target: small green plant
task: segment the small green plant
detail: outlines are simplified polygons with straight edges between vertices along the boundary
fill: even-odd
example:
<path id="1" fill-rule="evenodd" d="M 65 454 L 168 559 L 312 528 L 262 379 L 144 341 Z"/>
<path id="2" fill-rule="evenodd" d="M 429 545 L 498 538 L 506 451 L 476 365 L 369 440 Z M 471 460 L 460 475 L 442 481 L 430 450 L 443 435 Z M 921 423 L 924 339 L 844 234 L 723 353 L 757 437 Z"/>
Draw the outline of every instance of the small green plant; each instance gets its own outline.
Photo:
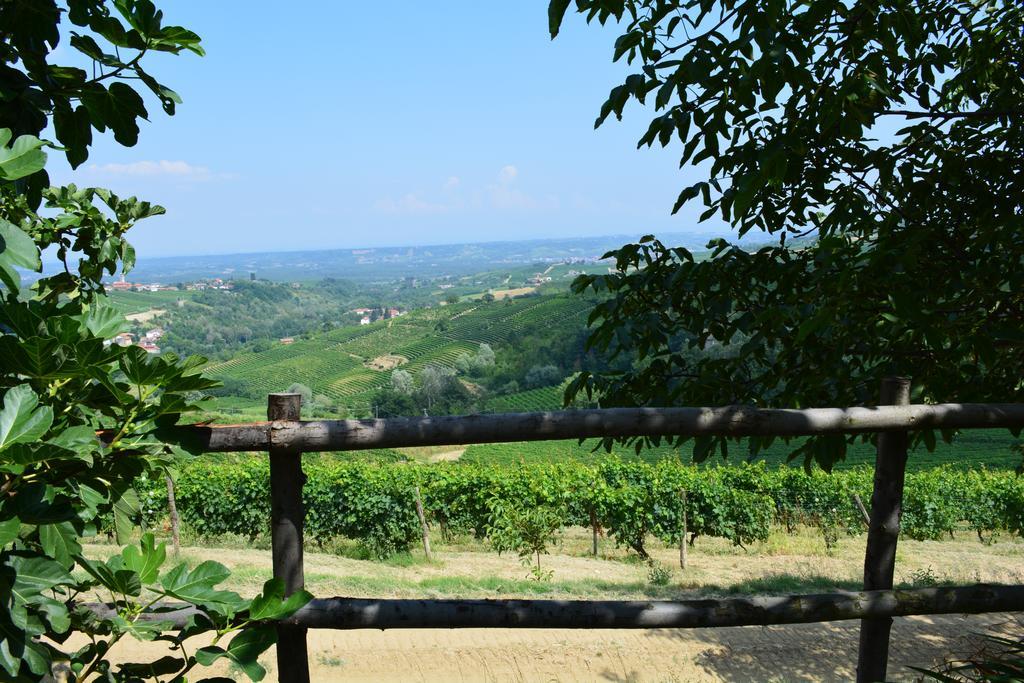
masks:
<path id="1" fill-rule="evenodd" d="M 912 572 L 910 578 L 910 582 L 913 586 L 926 588 L 938 586 L 941 582 L 939 578 L 934 572 L 930 565 L 923 569 L 917 569 Z"/>
<path id="2" fill-rule="evenodd" d="M 554 571 L 541 569 L 541 556 L 548 553 L 548 549 L 563 526 L 564 511 L 546 506 L 534 506 L 523 510 L 507 505 L 503 500 L 491 499 L 491 514 L 487 531 L 491 544 L 498 552 L 513 551 L 518 554 L 523 565 L 529 568 L 529 577 L 537 582 L 551 580 Z"/>
<path id="3" fill-rule="evenodd" d="M 671 568 L 651 558 L 648 562 L 648 579 L 649 583 L 655 586 L 663 586 L 668 585 L 672 578 L 673 573 Z"/>

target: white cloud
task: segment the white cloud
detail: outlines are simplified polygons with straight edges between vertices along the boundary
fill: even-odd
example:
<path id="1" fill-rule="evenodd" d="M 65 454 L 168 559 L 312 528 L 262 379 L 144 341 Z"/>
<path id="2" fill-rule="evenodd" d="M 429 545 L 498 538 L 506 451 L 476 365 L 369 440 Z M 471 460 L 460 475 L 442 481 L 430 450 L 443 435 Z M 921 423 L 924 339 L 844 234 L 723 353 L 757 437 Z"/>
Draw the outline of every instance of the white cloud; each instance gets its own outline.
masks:
<path id="1" fill-rule="evenodd" d="M 516 166 L 512 165 L 506 165 L 499 171 L 499 184 L 506 185 L 512 183 L 518 175 L 518 170 Z"/>
<path id="2" fill-rule="evenodd" d="M 94 164 L 87 167 L 88 172 L 100 174 L 141 177 L 165 176 L 185 180 L 202 182 L 217 179 L 227 179 L 233 177 L 231 174 L 215 173 L 205 166 L 195 165 L 179 160 L 143 160 L 129 163 L 110 163 L 98 165 Z"/>
<path id="3" fill-rule="evenodd" d="M 446 190 L 453 190 L 459 187 L 461 182 L 459 177 L 455 176 L 451 176 L 445 181 L 443 188 Z"/>
<path id="4" fill-rule="evenodd" d="M 491 206 L 500 210 L 524 210 L 557 209 L 559 205 L 557 198 L 550 196 L 539 198 L 533 197 L 515 186 L 519 173 L 517 167 L 513 165 L 506 165 L 499 170 L 497 184 L 489 185 L 486 190 Z"/>

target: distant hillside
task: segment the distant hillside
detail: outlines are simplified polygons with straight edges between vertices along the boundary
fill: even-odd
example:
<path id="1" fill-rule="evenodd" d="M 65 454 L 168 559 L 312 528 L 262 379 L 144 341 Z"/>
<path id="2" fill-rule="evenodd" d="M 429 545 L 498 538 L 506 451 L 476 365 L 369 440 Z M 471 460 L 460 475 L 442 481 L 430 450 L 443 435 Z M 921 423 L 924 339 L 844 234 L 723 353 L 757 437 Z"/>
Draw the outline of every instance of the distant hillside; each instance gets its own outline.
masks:
<path id="1" fill-rule="evenodd" d="M 266 393 L 284 390 L 293 383 L 301 383 L 355 414 L 367 413 L 375 390 L 389 382 L 392 368 L 399 367 L 415 375 L 429 364 L 453 367 L 460 355 L 475 353 L 482 342 L 491 345 L 500 360 L 525 365 L 562 360 L 562 373 L 568 374 L 561 342 L 581 350 L 586 317 L 594 302 L 566 295 L 548 295 L 489 302 L 467 302 L 413 311 L 406 315 L 361 326 L 344 327 L 286 345 L 278 343 L 267 351 L 241 354 L 228 361 L 210 365 L 206 374 L 224 381 L 230 391 L 262 401 Z M 506 401 L 539 408 L 538 399 L 545 402 L 558 394 L 556 386 L 531 394 L 526 391 L 523 402 L 510 395 Z M 495 398 L 496 407 L 507 402 Z M 528 339 L 530 348 L 522 348 Z"/>
<path id="2" fill-rule="evenodd" d="M 607 236 L 439 245 L 365 248 L 325 249 L 305 251 L 163 257 L 140 257 L 130 277 L 137 281 L 170 283 L 205 278 L 246 279 L 251 271 L 259 278 L 277 281 L 309 281 L 328 277 L 341 278 L 361 283 L 390 281 L 403 278 L 418 279 L 465 276 L 485 271 L 534 264 L 573 260 L 593 261 L 608 251 L 637 240 L 641 235 L 637 233 Z M 658 235 L 668 243 L 701 251 L 713 235 L 709 233 L 665 233 Z M 52 273 L 59 269 L 56 264 L 47 262 L 45 272 Z"/>

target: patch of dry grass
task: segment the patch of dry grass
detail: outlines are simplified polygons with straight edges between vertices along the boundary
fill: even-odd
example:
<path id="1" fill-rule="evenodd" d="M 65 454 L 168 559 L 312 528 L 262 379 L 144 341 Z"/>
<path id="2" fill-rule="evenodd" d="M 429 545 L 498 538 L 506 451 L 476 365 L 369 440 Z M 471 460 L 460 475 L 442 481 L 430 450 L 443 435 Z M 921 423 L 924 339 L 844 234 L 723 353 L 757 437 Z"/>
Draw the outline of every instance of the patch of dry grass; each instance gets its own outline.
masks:
<path id="1" fill-rule="evenodd" d="M 655 560 L 673 569 L 668 586 L 650 586 L 647 565 L 608 539 L 601 539 L 598 558 L 590 556 L 591 535 L 584 529 L 568 529 L 544 566 L 555 571 L 552 582 L 540 583 L 526 580 L 526 572 L 515 555 L 498 555 L 485 543 L 464 535 L 446 543 L 437 535 L 431 540 L 436 560 L 428 563 L 419 549 L 383 562 L 360 559 L 357 544 L 343 539 L 321 550 L 310 543 L 305 557 L 306 585 L 316 596 L 343 595 L 359 597 L 520 597 L 642 599 L 684 597 L 688 595 L 810 592 L 859 587 L 863 569 L 864 535 L 842 538 L 832 552 L 826 552 L 822 539 L 810 528 L 789 535 L 777 530 L 767 541 L 742 549 L 715 538 L 700 538 L 690 552 L 686 571 L 678 567 L 678 550 L 651 539 L 648 549 Z M 912 585 L 923 577 L 942 583 L 1024 583 L 1024 540 L 1007 537 L 985 546 L 966 531 L 949 540 L 921 542 L 901 539 L 895 576 L 901 584 Z M 182 549 L 182 559 L 193 564 L 207 559 L 221 562 L 233 571 L 226 587 L 247 595 L 256 593 L 271 573 L 269 540 L 261 537 L 254 545 L 241 540 L 221 539 L 216 546 L 188 545 Z M 107 557 L 115 551 L 113 546 L 99 543 L 86 546 L 90 557 Z"/>

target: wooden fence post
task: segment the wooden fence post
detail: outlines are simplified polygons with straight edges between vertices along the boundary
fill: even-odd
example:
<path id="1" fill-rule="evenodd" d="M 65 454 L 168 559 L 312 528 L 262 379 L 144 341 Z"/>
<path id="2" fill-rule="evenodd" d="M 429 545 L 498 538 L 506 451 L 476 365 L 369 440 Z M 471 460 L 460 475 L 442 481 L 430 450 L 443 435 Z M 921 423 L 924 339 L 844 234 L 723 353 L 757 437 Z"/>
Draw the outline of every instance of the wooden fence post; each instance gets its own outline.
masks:
<path id="1" fill-rule="evenodd" d="M 680 529 L 679 558 L 680 568 L 685 570 L 687 566 L 687 549 L 686 536 L 688 532 L 687 515 L 687 494 L 686 490 L 680 490 L 679 494 L 680 500 Z"/>
<path id="2" fill-rule="evenodd" d="M 304 514 L 302 490 L 306 479 L 301 466 L 302 452 L 274 445 L 274 426 L 271 430 L 269 455 L 270 465 L 272 558 L 274 577 L 282 579 L 285 586 L 285 594 L 289 595 L 304 588 L 303 549 L 303 532 Z M 310 683 L 305 627 L 278 625 L 277 630 L 278 635 L 277 650 L 278 680 L 282 683 Z M 288 393 L 273 393 L 268 396 L 268 420 L 273 421 L 299 421 L 301 409 L 301 395 Z"/>
<path id="3" fill-rule="evenodd" d="M 417 514 L 421 527 L 422 539 L 426 560 L 431 563 L 433 559 L 430 543 L 429 532 L 429 528 L 426 520 L 420 490 L 420 488 L 417 484 L 414 489 L 415 495 L 415 506 Z"/>
<path id="4" fill-rule="evenodd" d="M 172 542 L 174 557 L 176 558 L 180 556 L 180 521 L 176 505 L 175 488 L 174 481 L 169 473 L 164 475 L 166 482 L 169 519 L 172 535 Z"/>
<path id="5" fill-rule="evenodd" d="M 878 437 L 869 525 L 864 567 L 864 590 L 887 590 L 893 587 L 895 560 L 900 524 L 909 438 L 906 431 L 881 433 Z M 892 617 L 863 619 L 861 623 L 857 670 L 857 683 L 872 683 L 886 680 L 887 665 Z M 910 401 L 910 378 L 889 377 L 882 380 L 880 405 L 908 405 Z"/>

